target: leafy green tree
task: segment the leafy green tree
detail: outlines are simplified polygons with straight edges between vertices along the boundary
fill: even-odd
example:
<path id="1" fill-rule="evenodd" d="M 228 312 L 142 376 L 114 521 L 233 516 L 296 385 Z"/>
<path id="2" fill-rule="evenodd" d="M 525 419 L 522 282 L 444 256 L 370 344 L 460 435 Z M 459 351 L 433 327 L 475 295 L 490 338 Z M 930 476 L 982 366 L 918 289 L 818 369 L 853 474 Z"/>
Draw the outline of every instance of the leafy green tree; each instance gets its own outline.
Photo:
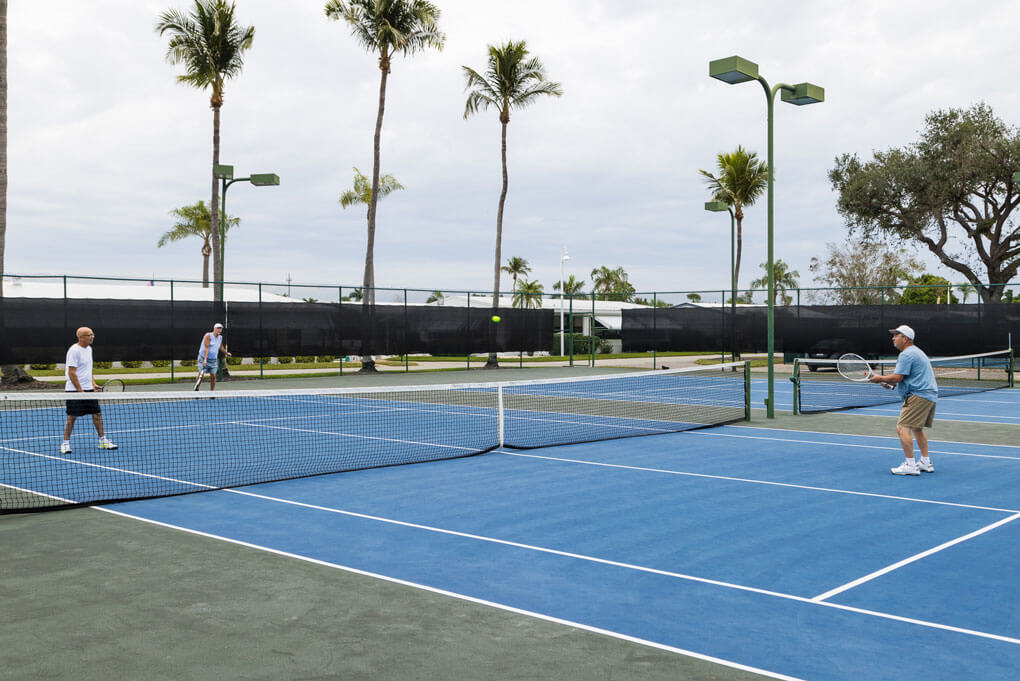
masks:
<path id="1" fill-rule="evenodd" d="M 1000 300 L 1004 287 L 1020 271 L 1020 226 L 1013 212 L 1020 203 L 1020 188 L 1011 176 L 1020 166 L 1020 129 L 1007 125 L 983 102 L 968 109 L 938 110 L 927 114 L 920 140 L 902 147 L 874 153 L 873 159 L 864 163 L 855 155 L 845 154 L 837 158 L 828 178 L 839 196 L 837 206 L 851 234 L 925 246 L 945 266 L 958 273 L 976 287 L 985 303 Z"/>
<path id="2" fill-rule="evenodd" d="M 435 302 L 441 304 L 445 301 L 445 296 L 443 292 L 436 290 L 438 291 L 433 291 L 427 299 L 425 304 L 429 304 Z"/>
<path id="3" fill-rule="evenodd" d="M 372 189 L 370 181 L 358 168 L 354 167 L 354 176 L 353 187 L 342 193 L 339 200 L 340 205 L 345 208 L 358 204 L 363 204 L 367 206 L 371 205 Z M 395 191 L 406 189 L 391 175 L 387 174 L 380 177 L 379 190 L 379 199 L 384 198 Z"/>
<path id="4" fill-rule="evenodd" d="M 521 278 L 514 292 L 512 302 L 512 307 L 529 309 L 536 308 L 541 308 L 544 290 L 544 286 L 537 281 L 531 281 Z"/>
<path id="5" fill-rule="evenodd" d="M 571 274 L 565 282 L 558 281 L 553 284 L 553 290 L 562 291 L 564 296 L 572 296 L 575 298 L 583 297 L 582 293 L 585 285 L 585 281 L 577 279 L 575 275 Z"/>
<path id="6" fill-rule="evenodd" d="M 435 5 L 424 0 L 330 0 L 324 7 L 328 18 L 347 22 L 356 40 L 368 51 L 377 54 L 380 77 L 378 104 L 373 143 L 373 168 L 367 215 L 367 239 L 363 286 L 365 294 L 363 301 L 366 311 L 375 303 L 374 250 L 378 199 L 382 196 L 380 188 L 381 147 L 380 143 L 386 96 L 386 89 L 393 56 L 398 53 L 408 56 L 429 48 L 442 49 L 445 42 L 445 34 L 440 31 L 437 22 L 441 12 Z M 375 372 L 375 363 L 371 356 L 363 355 L 361 372 Z"/>
<path id="7" fill-rule="evenodd" d="M 815 281 L 832 288 L 826 292 L 812 292 L 811 297 L 824 302 L 845 305 L 867 305 L 898 302 L 900 294 L 896 288 L 920 271 L 921 264 L 898 249 L 880 243 L 866 242 L 857 243 L 849 238 L 843 245 L 827 244 L 827 254 L 824 259 L 812 257 L 809 268 L 814 275 Z"/>
<path id="8" fill-rule="evenodd" d="M 734 152 L 718 155 L 716 164 L 718 176 L 704 170 L 699 170 L 712 194 L 712 200 L 721 201 L 733 209 L 736 228 L 736 248 L 733 280 L 738 283 L 741 262 L 742 244 L 742 225 L 744 217 L 743 207 L 752 205 L 760 198 L 767 188 L 768 169 L 766 161 L 759 161 L 756 152 L 748 152 L 739 145 Z"/>
<path id="9" fill-rule="evenodd" d="M 512 257 L 507 260 L 507 264 L 500 268 L 502 272 L 506 273 L 512 276 L 512 286 L 511 291 L 516 290 L 518 278 L 526 275 L 531 272 L 531 267 L 526 259 L 518 257 Z"/>
<path id="10" fill-rule="evenodd" d="M 702 300 L 702 296 L 698 293 L 689 293 L 685 296 L 690 302 L 695 303 L 700 303 Z"/>
<path id="11" fill-rule="evenodd" d="M 224 82 L 241 74 L 243 66 L 243 54 L 252 47 L 255 31 L 254 27 L 238 25 L 235 16 L 235 3 L 224 0 L 196 0 L 190 14 L 174 9 L 165 11 L 159 18 L 155 29 L 160 35 L 169 34 L 166 58 L 171 65 L 183 64 L 186 72 L 176 78 L 179 82 L 204 90 L 211 89 L 210 105 L 213 111 L 213 168 L 219 163 L 220 145 L 220 112 L 223 104 Z M 221 246 L 218 230 L 212 230 L 213 277 L 216 282 L 222 281 L 221 262 Z M 212 224 L 219 224 L 219 182 L 212 172 L 210 211 Z M 215 300 L 222 300 L 221 288 L 216 287 Z"/>
<path id="12" fill-rule="evenodd" d="M 788 265 L 782 259 L 776 259 L 773 264 L 774 280 L 774 293 L 777 300 L 781 298 L 783 305 L 789 305 L 792 301 L 792 297 L 787 294 L 788 290 L 799 288 L 798 279 L 800 275 L 798 271 L 790 270 Z M 760 266 L 765 273 L 762 277 L 751 282 L 751 287 L 757 289 L 768 289 L 768 272 L 767 263 L 761 263 Z"/>
<path id="13" fill-rule="evenodd" d="M 358 302 L 362 302 L 364 297 L 362 287 L 358 287 L 351 290 L 348 295 L 343 297 L 342 301 Z"/>
<path id="14" fill-rule="evenodd" d="M 211 244 L 215 230 L 211 229 L 211 214 L 209 209 L 201 199 L 195 204 L 174 209 L 169 213 L 177 220 L 172 228 L 163 234 L 157 242 L 157 247 L 161 248 L 172 242 L 176 242 L 191 237 L 199 237 L 202 241 L 201 251 L 203 258 L 203 268 L 202 273 L 203 288 L 209 288 L 209 259 L 212 252 Z M 241 218 L 228 216 L 225 221 L 226 231 L 239 226 Z"/>
<path id="15" fill-rule="evenodd" d="M 493 108 L 498 111 L 501 128 L 501 152 L 502 186 L 497 209 L 494 279 L 493 290 L 493 309 L 498 306 L 500 284 L 502 228 L 505 202 L 508 188 L 507 151 L 507 132 L 511 111 L 525 108 L 543 96 L 562 96 L 561 84 L 546 80 L 545 67 L 537 57 L 528 58 L 529 52 L 524 41 L 508 41 L 500 46 L 488 45 L 488 60 L 484 75 L 467 66 L 462 66 L 465 79 L 465 88 L 468 92 L 464 114 L 465 119 L 478 112 Z M 496 352 L 490 352 L 486 367 L 498 366 Z"/>
<path id="16" fill-rule="evenodd" d="M 903 304 L 927 304 L 958 303 L 959 299 L 952 293 L 952 285 L 946 278 L 929 273 L 925 273 L 912 280 L 899 301 Z"/>

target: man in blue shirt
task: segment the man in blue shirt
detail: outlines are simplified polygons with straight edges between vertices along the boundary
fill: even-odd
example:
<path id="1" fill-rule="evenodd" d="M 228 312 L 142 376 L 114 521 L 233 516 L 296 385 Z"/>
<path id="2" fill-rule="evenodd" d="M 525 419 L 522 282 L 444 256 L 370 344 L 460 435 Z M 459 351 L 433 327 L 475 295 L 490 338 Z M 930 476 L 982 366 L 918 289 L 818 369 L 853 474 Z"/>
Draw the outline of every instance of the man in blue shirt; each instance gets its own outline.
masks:
<path id="1" fill-rule="evenodd" d="M 891 330 L 893 344 L 900 353 L 893 373 L 886 375 L 873 375 L 869 381 L 896 387 L 904 403 L 897 424 L 897 431 L 905 456 L 905 462 L 890 471 L 896 475 L 918 475 L 922 472 L 933 473 L 934 469 L 928 454 L 928 441 L 923 429 L 932 427 L 938 393 L 938 389 L 930 359 L 922 350 L 914 345 L 915 331 L 906 324 Z M 916 462 L 913 453 L 913 442 L 915 438 L 921 454 L 920 462 Z"/>

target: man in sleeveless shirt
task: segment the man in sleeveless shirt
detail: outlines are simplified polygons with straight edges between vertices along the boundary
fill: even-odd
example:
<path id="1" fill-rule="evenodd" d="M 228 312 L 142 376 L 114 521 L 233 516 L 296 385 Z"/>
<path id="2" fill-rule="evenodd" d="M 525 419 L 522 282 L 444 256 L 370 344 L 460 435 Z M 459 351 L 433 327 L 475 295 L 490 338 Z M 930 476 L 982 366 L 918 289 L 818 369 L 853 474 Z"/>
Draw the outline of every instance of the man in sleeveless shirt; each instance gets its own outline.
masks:
<path id="1" fill-rule="evenodd" d="M 223 339 L 222 335 L 224 327 L 222 323 L 216 323 L 212 331 L 205 334 L 200 346 L 197 360 L 199 376 L 196 386 L 197 390 L 204 375 L 210 375 L 210 390 L 215 390 L 218 360 L 221 351 L 227 357 L 232 356 L 223 345 Z"/>

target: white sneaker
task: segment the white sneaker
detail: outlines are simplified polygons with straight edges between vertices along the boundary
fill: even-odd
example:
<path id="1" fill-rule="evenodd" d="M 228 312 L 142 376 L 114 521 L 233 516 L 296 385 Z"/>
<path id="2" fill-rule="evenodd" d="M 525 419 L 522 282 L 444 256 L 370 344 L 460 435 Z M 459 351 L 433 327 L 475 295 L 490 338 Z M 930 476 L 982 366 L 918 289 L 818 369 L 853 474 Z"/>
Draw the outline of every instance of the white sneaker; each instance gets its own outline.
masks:
<path id="1" fill-rule="evenodd" d="M 915 476 L 920 475 L 920 470 L 916 463 L 906 460 L 898 467 L 890 469 L 891 473 L 895 475 L 911 475 Z"/>
<path id="2" fill-rule="evenodd" d="M 919 460 L 917 465 L 921 472 L 932 473 L 935 471 L 934 466 L 930 462 L 926 463 L 920 460 Z"/>
<path id="3" fill-rule="evenodd" d="M 72 451 L 71 447 L 70 442 L 62 442 L 60 446 L 60 454 L 70 454 Z"/>
<path id="4" fill-rule="evenodd" d="M 106 449 L 113 450 L 118 449 L 118 446 L 108 439 L 104 437 L 100 439 L 98 446 L 99 449 Z"/>

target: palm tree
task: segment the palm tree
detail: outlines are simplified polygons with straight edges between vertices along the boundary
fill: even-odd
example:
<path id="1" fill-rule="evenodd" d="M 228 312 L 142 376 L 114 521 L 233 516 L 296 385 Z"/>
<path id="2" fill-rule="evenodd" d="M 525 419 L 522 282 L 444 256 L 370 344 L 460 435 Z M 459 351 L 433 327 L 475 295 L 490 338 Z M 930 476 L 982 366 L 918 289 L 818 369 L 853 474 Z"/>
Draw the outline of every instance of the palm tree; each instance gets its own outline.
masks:
<path id="1" fill-rule="evenodd" d="M 373 146 L 373 172 L 367 214 L 367 239 L 363 286 L 365 294 L 363 300 L 364 309 L 370 313 L 375 301 L 374 257 L 377 205 L 380 196 L 380 140 L 385 107 L 386 88 L 393 55 L 398 52 L 407 56 L 431 47 L 441 50 L 445 42 L 445 35 L 438 28 L 439 9 L 425 0 L 329 0 L 325 6 L 325 14 L 329 19 L 346 21 L 356 39 L 367 50 L 378 55 L 378 67 L 381 73 Z M 367 354 L 362 357 L 362 372 L 375 372 L 375 361 Z"/>
<path id="2" fill-rule="evenodd" d="M 445 302 L 445 296 L 443 292 L 437 290 L 432 292 L 425 302 L 428 304 L 435 302 L 441 305 Z"/>
<path id="3" fill-rule="evenodd" d="M 342 298 L 341 301 L 362 302 L 364 297 L 362 287 L 356 287 L 350 291 L 348 295 Z"/>
<path id="4" fill-rule="evenodd" d="M 962 303 L 965 304 L 970 293 L 975 293 L 977 290 L 975 286 L 971 284 L 962 284 L 956 286 L 956 290 L 961 294 L 962 298 Z"/>
<path id="5" fill-rule="evenodd" d="M 788 265 L 780 259 L 776 259 L 773 266 L 774 278 L 774 289 L 776 298 L 781 296 L 784 305 L 789 305 L 792 301 L 792 297 L 788 295 L 785 291 L 798 288 L 799 284 L 797 280 L 799 276 L 799 272 L 790 270 Z M 765 272 L 764 276 L 751 282 L 752 289 L 765 289 L 768 285 L 768 275 L 767 262 L 760 265 Z"/>
<path id="6" fill-rule="evenodd" d="M 512 302 L 512 307 L 529 309 L 542 307 L 542 298 L 544 291 L 544 286 L 537 281 L 531 281 L 522 278 L 514 292 Z"/>
<path id="7" fill-rule="evenodd" d="M 224 84 L 227 79 L 239 76 L 243 67 L 243 54 L 253 45 L 255 27 L 239 25 L 234 18 L 235 4 L 224 0 L 196 0 L 190 14 L 174 9 L 168 10 L 161 15 L 155 29 L 160 35 L 169 34 L 166 60 L 173 65 L 184 63 L 186 73 L 177 77 L 178 81 L 202 90 L 211 89 L 210 105 L 213 111 L 213 170 L 219 163 L 220 141 L 220 113 L 223 102 Z M 222 281 L 222 262 L 219 230 L 212 229 L 212 244 L 214 281 Z M 211 178 L 210 220 L 212 225 L 219 225 L 219 185 L 214 171 Z M 222 289 L 216 286 L 215 300 L 222 300 Z"/>
<path id="8" fill-rule="evenodd" d="M 163 234 L 157 243 L 157 247 L 162 247 L 169 243 L 179 241 L 188 237 L 195 236 L 203 240 L 201 251 L 203 258 L 203 288 L 209 288 L 209 259 L 212 252 L 211 243 L 214 233 L 218 231 L 210 228 L 211 222 L 210 210 L 201 199 L 195 204 L 174 209 L 169 214 L 178 220 L 172 228 Z M 241 218 L 227 217 L 225 221 L 227 230 L 238 226 Z"/>
<path id="9" fill-rule="evenodd" d="M 543 95 L 562 96 L 562 89 L 559 83 L 547 81 L 544 66 L 538 58 L 528 58 L 529 52 L 524 41 L 508 41 L 499 47 L 488 45 L 488 61 L 484 75 L 466 66 L 462 67 L 466 82 L 464 87 L 468 92 L 464 114 L 465 119 L 477 112 L 494 108 L 498 111 L 501 128 L 501 148 L 502 186 L 497 209 L 493 301 L 494 311 L 498 306 L 499 299 L 502 228 L 505 201 L 508 189 L 507 150 L 507 131 L 511 111 L 525 108 Z M 486 367 L 498 367 L 495 351 L 489 353 Z"/>
<path id="10" fill-rule="evenodd" d="M 516 290 L 518 278 L 530 273 L 532 269 L 527 260 L 519 257 L 512 257 L 508 259 L 506 266 L 500 267 L 501 271 L 511 275 L 513 280 L 511 291 Z"/>
<path id="11" fill-rule="evenodd" d="M 635 290 L 628 280 L 628 276 L 622 266 L 612 270 L 604 265 L 592 270 L 591 275 L 593 283 L 593 293 L 602 295 L 603 300 L 614 299 L 624 301 L 630 300 L 634 296 Z"/>
<path id="12" fill-rule="evenodd" d="M 354 166 L 354 181 L 353 188 L 344 192 L 339 199 L 340 205 L 344 208 L 360 203 L 370 207 L 372 194 L 372 187 L 367 177 L 358 169 Z M 395 191 L 406 189 L 391 175 L 387 174 L 380 178 L 379 197 L 383 198 Z"/>
<path id="13" fill-rule="evenodd" d="M 717 166 L 719 175 L 715 176 L 704 170 L 700 170 L 712 194 L 712 199 L 720 201 L 733 208 L 736 227 L 736 248 L 733 278 L 735 287 L 738 280 L 741 261 L 743 208 L 754 204 L 767 188 L 767 163 L 758 160 L 757 154 L 753 152 L 749 153 L 739 146 L 733 153 L 717 155 Z"/>
<path id="14" fill-rule="evenodd" d="M 571 274 L 565 282 L 556 281 L 553 286 L 553 290 L 562 290 L 563 295 L 565 296 L 582 297 L 578 294 L 581 294 L 585 285 L 585 281 L 581 280 L 577 280 L 575 275 Z"/>

